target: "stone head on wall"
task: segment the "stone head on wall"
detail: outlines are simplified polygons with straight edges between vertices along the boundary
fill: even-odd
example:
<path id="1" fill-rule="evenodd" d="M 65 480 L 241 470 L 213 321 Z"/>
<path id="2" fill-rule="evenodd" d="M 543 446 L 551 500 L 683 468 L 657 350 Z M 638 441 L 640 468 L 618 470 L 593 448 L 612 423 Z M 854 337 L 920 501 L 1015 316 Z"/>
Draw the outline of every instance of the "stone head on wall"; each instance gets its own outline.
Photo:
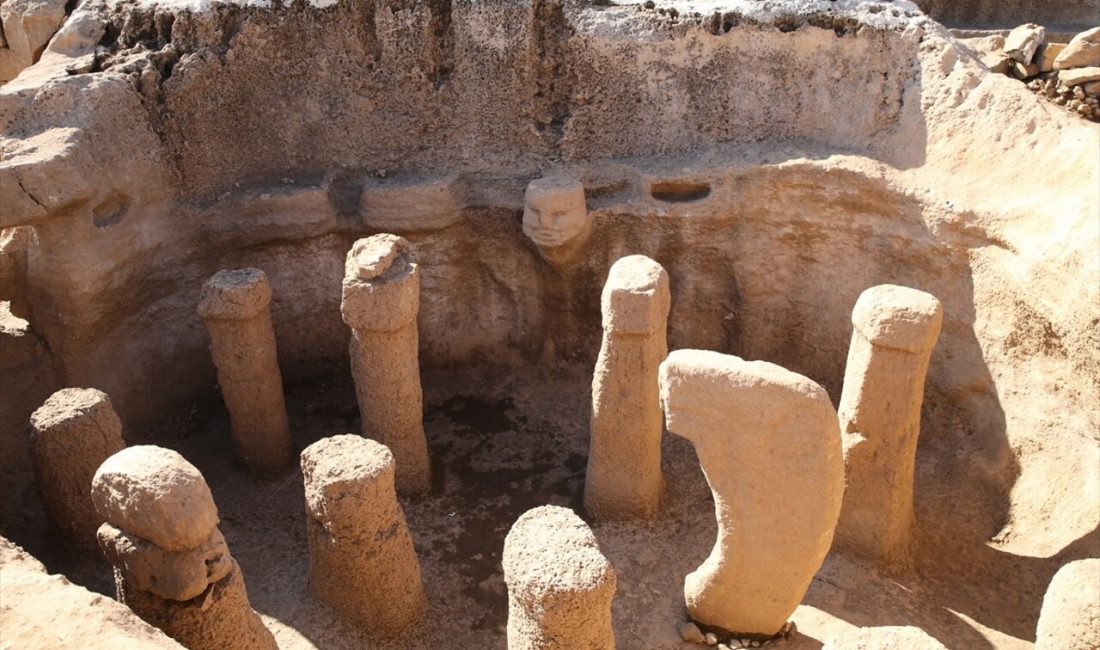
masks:
<path id="1" fill-rule="evenodd" d="M 525 192 L 523 223 L 524 234 L 535 243 L 541 257 L 553 266 L 561 266 L 571 262 L 583 249 L 591 233 L 591 219 L 586 207 L 583 185 L 577 179 L 566 176 L 551 176 L 533 180 L 528 185 Z"/>

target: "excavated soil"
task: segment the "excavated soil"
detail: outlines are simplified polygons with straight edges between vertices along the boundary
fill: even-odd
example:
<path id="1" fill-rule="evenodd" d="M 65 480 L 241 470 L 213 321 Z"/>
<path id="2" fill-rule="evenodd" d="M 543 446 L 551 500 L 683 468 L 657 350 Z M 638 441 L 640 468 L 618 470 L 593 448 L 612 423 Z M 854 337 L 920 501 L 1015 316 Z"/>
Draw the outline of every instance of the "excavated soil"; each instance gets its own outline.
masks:
<path id="1" fill-rule="evenodd" d="M 508 600 L 500 564 L 504 535 L 522 512 L 543 504 L 581 508 L 587 446 L 591 369 L 581 364 L 543 364 L 522 369 L 487 366 L 425 373 L 426 429 L 434 465 L 434 488 L 427 497 L 401 500 L 423 569 L 431 609 L 419 638 L 406 638 L 387 646 L 373 645 L 308 595 L 308 556 L 302 477 L 298 468 L 272 480 L 256 480 L 231 460 L 228 418 L 217 402 L 198 404 L 187 414 L 175 416 L 130 442 L 153 443 L 177 449 L 199 468 L 211 486 L 230 548 L 244 572 L 251 601 L 283 648 L 439 647 L 504 648 Z M 879 575 L 836 555 L 829 556 L 793 618 L 799 632 L 785 643 L 792 649 L 817 648 L 862 626 L 916 625 L 951 648 L 1029 648 L 1046 586 L 1061 563 L 1098 552 L 1096 532 L 1051 559 L 1013 555 L 970 534 L 946 535 L 953 521 L 924 526 L 937 495 L 927 476 L 918 476 L 920 511 L 917 571 L 904 577 Z M 619 647 L 626 649 L 689 648 L 678 638 L 677 627 L 686 617 L 681 594 L 682 578 L 705 558 L 715 537 L 713 502 L 690 443 L 666 433 L 662 449 L 666 488 L 659 518 L 648 524 L 592 524 L 599 543 L 620 577 L 612 613 Z M 287 398 L 295 446 L 299 450 L 321 437 L 360 430 L 353 389 L 346 373 L 336 370 L 326 379 L 289 388 Z M 98 592 L 114 594 L 110 570 L 100 559 L 72 554 L 55 540 L 35 502 L 28 498 L 21 522 L 24 543 L 48 568 Z M 963 532 L 981 504 L 962 502 L 949 511 Z M 769 468 L 742 466 L 734 471 L 767 473 Z"/>

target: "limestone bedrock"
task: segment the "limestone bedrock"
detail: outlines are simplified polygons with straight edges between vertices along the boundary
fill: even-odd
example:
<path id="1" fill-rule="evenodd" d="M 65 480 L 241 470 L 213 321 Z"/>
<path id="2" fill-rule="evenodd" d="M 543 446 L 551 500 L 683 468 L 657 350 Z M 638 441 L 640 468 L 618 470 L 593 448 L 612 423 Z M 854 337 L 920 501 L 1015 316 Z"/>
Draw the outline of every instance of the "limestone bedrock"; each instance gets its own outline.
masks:
<path id="1" fill-rule="evenodd" d="M 339 435 L 323 439 L 307 447 L 300 456 L 305 487 L 310 563 L 310 590 L 313 595 L 374 637 L 387 638 L 412 634 L 423 621 L 426 603 L 419 564 L 408 528 L 395 492 L 395 459 L 389 449 L 378 442 L 356 435 Z"/>
<path id="2" fill-rule="evenodd" d="M 507 637 L 509 650 L 526 650 L 558 648 L 583 648 L 593 650 L 611 650 L 616 646 L 611 621 L 611 604 L 616 588 L 616 574 L 611 564 L 600 550 L 596 539 L 587 525 L 571 509 L 555 506 L 540 506 L 521 515 L 511 528 L 505 540 L 502 561 L 509 602 Z"/>
<path id="3" fill-rule="evenodd" d="M 718 531 L 716 543 L 704 563 L 685 578 L 684 593 L 689 613 L 693 620 L 728 632 L 768 637 L 777 634 L 801 601 L 831 545 L 844 491 L 840 433 L 837 415 L 824 388 L 809 379 L 773 364 L 703 350 L 676 350 L 660 366 L 661 395 L 668 430 L 692 442 L 714 497 Z"/>
<path id="4" fill-rule="evenodd" d="M 1059 569 L 1050 583 L 1043 601 L 1036 632 L 1035 650 L 1094 650 L 1100 647 L 1100 559 L 1090 558 L 1068 563 Z"/>
<path id="5" fill-rule="evenodd" d="M 400 494 L 416 494 L 428 491 L 431 481 L 431 470 L 423 424 L 423 394 L 420 380 L 418 315 L 420 304 L 420 276 L 407 240 L 392 234 L 381 234 L 355 241 L 346 258 L 340 309 L 344 321 L 352 330 L 349 352 L 364 436 L 383 442 L 392 452 L 396 460 L 396 486 Z"/>
<path id="6" fill-rule="evenodd" d="M 584 493 L 585 509 L 594 516 L 604 519 L 653 516 L 658 509 L 663 481 L 661 469 L 661 441 L 663 422 L 657 378 L 659 364 L 667 355 L 667 320 L 671 302 L 668 274 L 660 264 L 643 255 L 631 255 L 618 260 L 611 268 L 602 295 L 603 338 L 593 377 L 590 445 Z"/>
<path id="7" fill-rule="evenodd" d="M 140 445 L 127 448 L 109 457 L 97 470 L 92 481 L 92 497 L 97 510 L 110 524 L 170 551 L 188 551 L 201 545 L 208 539 L 218 523 L 218 513 L 210 491 L 200 472 L 177 452 L 151 445 Z"/>
<path id="8" fill-rule="evenodd" d="M 90 493 L 93 477 L 101 463 L 126 446 L 121 435 L 122 426 L 107 395 L 96 389 L 66 388 L 52 394 L 30 417 L 30 449 L 38 491 L 50 519 L 70 539 L 85 549 L 95 549 L 95 533 L 104 518 L 97 512 Z"/>
<path id="9" fill-rule="evenodd" d="M 853 329 L 839 408 L 843 444 L 847 487 L 837 531 L 837 548 L 888 567 L 903 569 L 908 563 L 913 513 L 913 486 L 925 380 L 932 351 L 942 326 L 943 310 L 939 300 L 926 292 L 895 285 L 878 285 L 862 292 L 852 312 Z"/>

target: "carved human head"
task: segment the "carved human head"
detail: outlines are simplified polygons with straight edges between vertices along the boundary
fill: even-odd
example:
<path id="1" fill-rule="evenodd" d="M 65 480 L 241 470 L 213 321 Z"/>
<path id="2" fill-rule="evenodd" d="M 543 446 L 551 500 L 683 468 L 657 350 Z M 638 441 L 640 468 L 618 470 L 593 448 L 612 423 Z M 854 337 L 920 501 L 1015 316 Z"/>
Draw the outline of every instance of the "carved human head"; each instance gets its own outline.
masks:
<path id="1" fill-rule="evenodd" d="M 553 176 L 536 179 L 530 182 L 526 188 L 523 227 L 524 234 L 535 243 L 541 256 L 552 265 L 561 265 L 569 262 L 581 251 L 591 232 L 591 220 L 586 208 L 583 185 L 577 179 L 566 176 Z"/>

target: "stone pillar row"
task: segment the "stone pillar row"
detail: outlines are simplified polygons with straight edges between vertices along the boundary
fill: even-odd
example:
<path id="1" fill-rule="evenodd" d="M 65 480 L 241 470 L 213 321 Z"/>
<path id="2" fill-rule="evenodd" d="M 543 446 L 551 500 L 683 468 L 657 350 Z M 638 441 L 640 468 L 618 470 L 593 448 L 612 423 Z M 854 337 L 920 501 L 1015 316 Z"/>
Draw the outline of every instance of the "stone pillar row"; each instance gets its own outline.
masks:
<path id="1" fill-rule="evenodd" d="M 690 617 L 710 629 L 752 638 L 769 638 L 782 631 L 836 538 L 838 549 L 892 568 L 905 565 L 912 524 L 913 472 L 925 378 L 942 321 L 942 307 L 931 294 L 892 285 L 873 286 L 861 295 L 852 314 L 853 332 L 838 415 L 822 386 L 780 366 L 710 351 L 680 350 L 668 355 L 666 335 L 670 296 L 668 273 L 644 255 L 621 258 L 610 270 L 602 296 L 603 338 L 593 379 L 590 448 L 584 496 L 585 510 L 598 520 L 655 517 L 662 492 L 661 445 L 663 427 L 693 443 L 713 496 L 719 533 L 709 557 L 684 580 L 684 597 Z M 431 485 L 417 350 L 420 279 L 407 241 L 385 233 L 357 241 L 347 255 L 340 313 L 351 330 L 350 354 L 363 435 L 338 435 L 311 444 L 300 456 L 305 491 L 312 595 L 374 638 L 406 636 L 425 620 L 427 602 L 419 563 L 397 494 L 424 494 Z M 30 450 L 43 503 L 52 522 L 80 547 L 98 544 L 115 569 L 118 597 L 144 619 L 191 648 L 274 648 L 274 640 L 250 606 L 241 572 L 218 528 L 218 511 L 201 473 L 177 453 L 153 446 L 124 447 L 120 423 L 105 393 L 71 387 L 54 394 L 31 418 Z M 571 510 L 546 506 L 529 511 L 516 521 L 506 538 L 502 565 L 509 594 L 509 648 L 614 648 L 610 606 L 616 587 L 615 573 L 588 526 Z M 293 454 L 270 311 L 271 289 L 262 270 L 220 270 L 205 283 L 199 305 L 231 423 L 234 454 L 249 468 L 264 475 L 282 470 Z"/>

